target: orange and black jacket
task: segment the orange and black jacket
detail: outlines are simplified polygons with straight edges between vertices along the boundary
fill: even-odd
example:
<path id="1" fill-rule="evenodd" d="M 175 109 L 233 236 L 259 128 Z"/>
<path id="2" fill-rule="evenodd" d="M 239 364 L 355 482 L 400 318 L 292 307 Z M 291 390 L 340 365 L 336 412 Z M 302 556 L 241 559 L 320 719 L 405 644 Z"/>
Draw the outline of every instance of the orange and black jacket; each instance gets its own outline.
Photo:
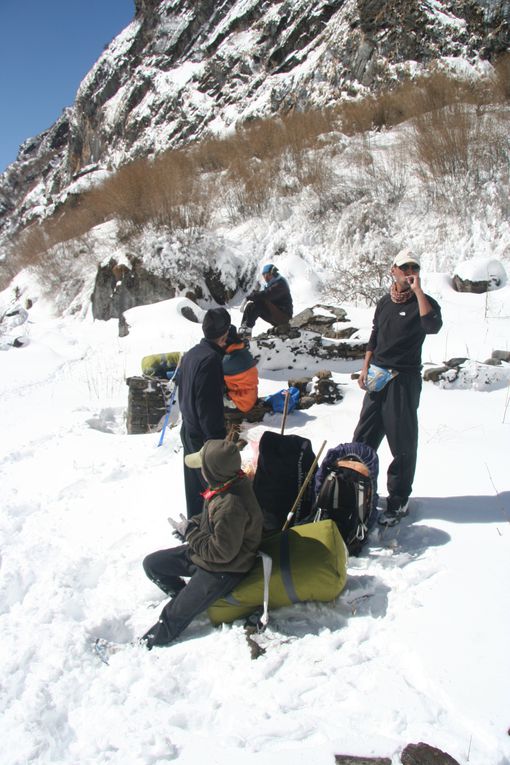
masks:
<path id="1" fill-rule="evenodd" d="M 258 397 L 258 372 L 255 360 L 243 341 L 237 343 L 233 343 L 226 348 L 226 352 L 223 358 L 223 373 L 228 396 L 240 411 L 247 412 L 255 405 Z"/>

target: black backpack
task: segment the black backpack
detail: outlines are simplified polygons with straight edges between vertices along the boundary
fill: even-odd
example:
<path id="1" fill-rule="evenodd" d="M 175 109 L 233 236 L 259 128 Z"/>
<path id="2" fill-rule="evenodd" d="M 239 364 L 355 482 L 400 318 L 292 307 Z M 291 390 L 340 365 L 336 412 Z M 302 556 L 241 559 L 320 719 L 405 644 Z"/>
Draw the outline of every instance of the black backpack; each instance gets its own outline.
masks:
<path id="1" fill-rule="evenodd" d="M 315 516 L 316 520 L 328 518 L 335 522 L 351 555 L 359 555 L 369 532 L 376 518 L 378 460 L 375 451 L 365 444 L 343 444 L 334 449 L 329 450 L 316 477 L 315 491 L 316 489 Z"/>
<path id="2" fill-rule="evenodd" d="M 315 457 L 310 440 L 296 435 L 283 435 L 266 430 L 260 439 L 257 466 L 252 487 L 264 513 L 264 532 L 281 530 L 293 505 L 296 500 L 302 485 L 314 461 Z M 297 524 L 312 513 L 314 501 L 313 475 L 294 513 L 293 524 Z"/>

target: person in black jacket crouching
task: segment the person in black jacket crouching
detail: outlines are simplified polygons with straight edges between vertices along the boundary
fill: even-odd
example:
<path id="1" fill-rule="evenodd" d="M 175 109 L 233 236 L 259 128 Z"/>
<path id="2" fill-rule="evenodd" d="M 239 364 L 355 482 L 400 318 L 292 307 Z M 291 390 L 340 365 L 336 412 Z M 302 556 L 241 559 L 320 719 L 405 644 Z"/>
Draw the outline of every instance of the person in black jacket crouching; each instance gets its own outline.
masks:
<path id="1" fill-rule="evenodd" d="M 213 439 L 206 442 L 199 452 L 186 457 L 186 464 L 193 469 L 200 468 L 208 486 L 203 511 L 190 520 L 183 517 L 177 522 L 169 519 L 175 530 L 174 534 L 186 544 L 152 553 L 143 560 L 143 567 L 148 577 L 164 592 L 172 598 L 164 608 L 157 623 L 150 628 L 142 638 L 148 648 L 167 645 L 177 638 L 196 616 L 217 600 L 231 592 L 253 566 L 262 537 L 263 515 L 250 481 L 241 470 L 241 455 L 233 442 Z M 181 577 L 191 577 L 187 585 Z"/>
<path id="2" fill-rule="evenodd" d="M 257 318 L 261 318 L 272 325 L 277 326 L 288 323 L 293 315 L 293 303 L 289 286 L 285 278 L 280 274 L 275 264 L 269 263 L 263 267 L 262 274 L 265 284 L 264 289 L 251 292 L 247 297 L 247 303 L 243 313 L 242 321 L 239 331 L 240 335 L 249 339 Z"/>

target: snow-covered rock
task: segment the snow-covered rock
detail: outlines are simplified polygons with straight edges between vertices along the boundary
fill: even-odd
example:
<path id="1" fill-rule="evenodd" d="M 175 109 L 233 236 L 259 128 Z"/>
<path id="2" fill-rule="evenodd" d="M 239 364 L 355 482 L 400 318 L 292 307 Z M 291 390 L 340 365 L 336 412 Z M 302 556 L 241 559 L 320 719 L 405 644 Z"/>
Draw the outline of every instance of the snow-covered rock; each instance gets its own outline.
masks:
<path id="1" fill-rule="evenodd" d="M 453 279 L 453 283 L 456 290 L 460 292 L 473 292 L 477 293 L 486 292 L 507 285 L 507 274 L 504 266 L 498 259 L 478 258 L 460 262 L 456 265 Z"/>

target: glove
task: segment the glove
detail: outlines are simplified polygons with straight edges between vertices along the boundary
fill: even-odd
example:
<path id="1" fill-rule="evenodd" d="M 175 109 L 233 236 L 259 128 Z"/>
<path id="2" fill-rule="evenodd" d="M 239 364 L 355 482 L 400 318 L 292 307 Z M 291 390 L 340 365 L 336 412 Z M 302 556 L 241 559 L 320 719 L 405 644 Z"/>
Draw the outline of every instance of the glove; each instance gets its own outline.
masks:
<path id="1" fill-rule="evenodd" d="M 179 515 L 180 520 L 178 522 L 169 516 L 168 521 L 173 528 L 172 534 L 178 539 L 183 542 L 186 541 L 186 534 L 188 530 L 190 524 L 190 520 L 181 513 Z"/>
<path id="2" fill-rule="evenodd" d="M 246 300 L 248 302 L 252 301 L 256 301 L 259 299 L 264 297 L 264 293 L 259 288 L 252 291 L 252 292 L 247 295 Z"/>

